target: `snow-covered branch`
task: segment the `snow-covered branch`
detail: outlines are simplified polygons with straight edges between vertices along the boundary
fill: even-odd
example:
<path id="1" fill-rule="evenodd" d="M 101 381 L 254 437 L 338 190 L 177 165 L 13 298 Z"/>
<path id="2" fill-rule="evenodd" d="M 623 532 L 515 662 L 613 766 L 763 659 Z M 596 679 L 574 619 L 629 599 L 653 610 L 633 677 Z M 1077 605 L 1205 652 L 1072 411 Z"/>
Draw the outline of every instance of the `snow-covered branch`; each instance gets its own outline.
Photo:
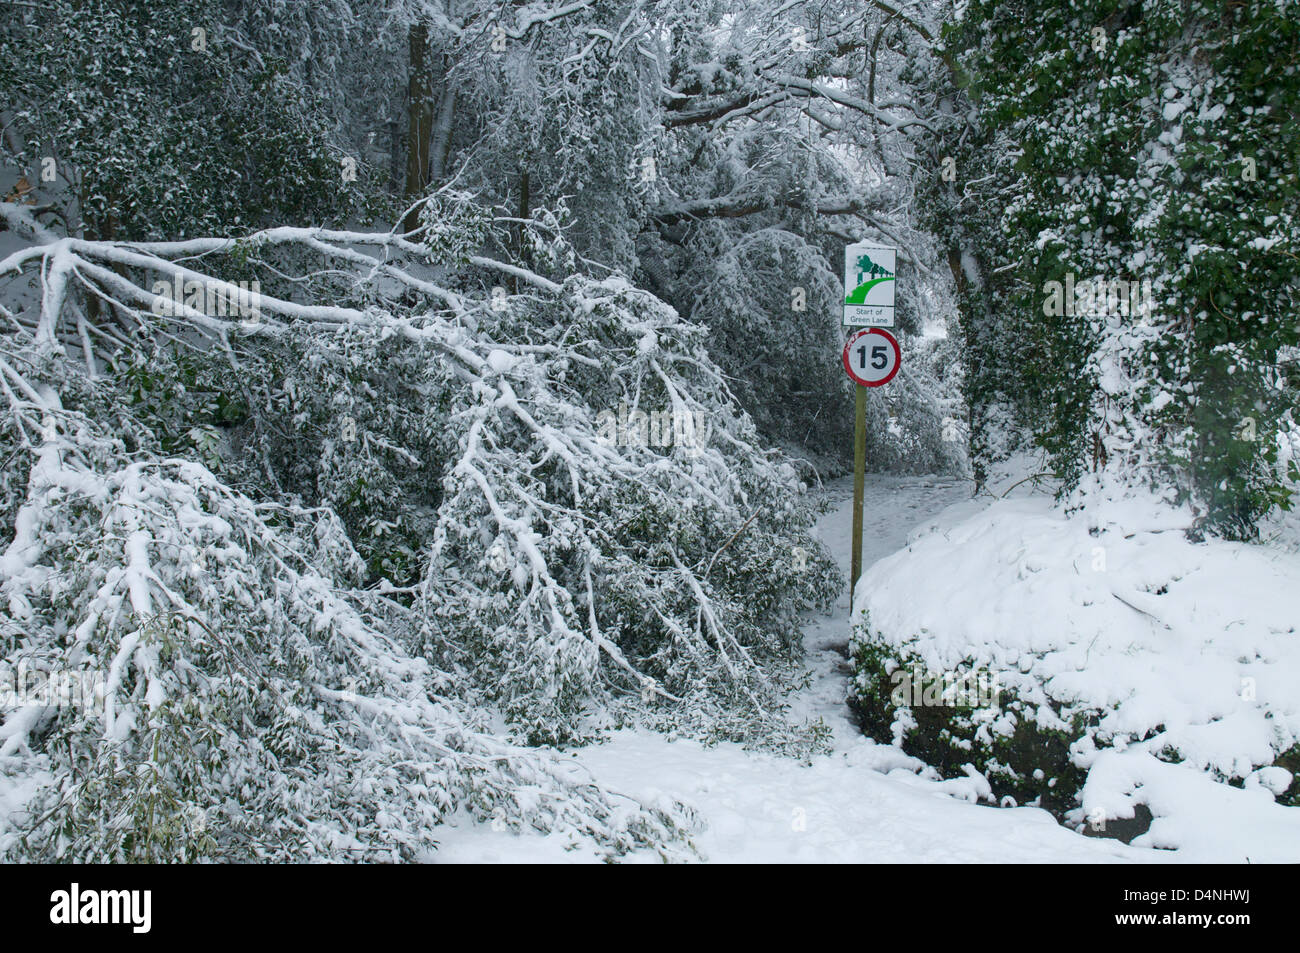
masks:
<path id="1" fill-rule="evenodd" d="M 829 593 L 835 570 L 808 531 L 813 516 L 790 465 L 763 449 L 702 346 L 702 331 L 621 278 L 552 277 L 480 254 L 439 262 L 437 236 L 276 227 L 243 238 L 129 243 L 52 237 L 10 253 L 0 271 L 32 291 L 0 336 L 0 439 L 24 464 L 0 486 L 15 529 L 0 564 L 5 659 L 22 649 L 47 669 L 84 668 L 104 676 L 98 713 L 27 705 L 6 715 L 0 733 L 0 767 L 15 779 L 48 770 L 64 780 L 34 796 L 0 847 L 22 857 L 170 857 L 191 850 L 229 857 L 422 855 L 440 818 L 460 806 L 513 823 L 574 830 L 617 849 L 671 843 L 688 818 L 640 805 L 615 811 L 607 793 L 576 782 L 546 755 L 517 749 L 478 730 L 476 712 L 497 704 L 525 742 L 565 742 L 587 738 L 612 718 L 638 718 L 775 744 L 804 742 L 781 718 L 784 672 L 796 662 L 799 609 Z M 167 828 L 131 847 L 120 832 L 141 827 L 140 810 L 175 816 L 183 803 L 203 804 L 223 832 L 193 841 Z M 72 811 L 97 839 L 72 847 L 53 833 Z M 814 554 L 802 579 L 785 571 L 794 549 Z M 293 793 L 284 765 L 312 780 L 306 795 Z M 270 833 L 248 823 L 252 814 L 283 818 Z M 503 295 L 503 277 L 524 291 Z"/>

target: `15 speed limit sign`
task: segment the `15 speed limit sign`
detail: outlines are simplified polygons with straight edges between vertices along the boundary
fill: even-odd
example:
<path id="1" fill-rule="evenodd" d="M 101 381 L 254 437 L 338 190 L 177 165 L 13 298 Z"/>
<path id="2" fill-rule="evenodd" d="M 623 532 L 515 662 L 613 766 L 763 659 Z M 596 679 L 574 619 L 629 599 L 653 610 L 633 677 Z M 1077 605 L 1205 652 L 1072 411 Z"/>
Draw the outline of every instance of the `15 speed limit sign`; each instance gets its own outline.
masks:
<path id="1" fill-rule="evenodd" d="M 843 352 L 843 364 L 848 375 L 857 384 L 868 387 L 876 387 L 888 383 L 898 372 L 901 362 L 901 352 L 898 342 L 892 334 L 879 328 L 869 328 L 854 333 L 846 342 Z"/>

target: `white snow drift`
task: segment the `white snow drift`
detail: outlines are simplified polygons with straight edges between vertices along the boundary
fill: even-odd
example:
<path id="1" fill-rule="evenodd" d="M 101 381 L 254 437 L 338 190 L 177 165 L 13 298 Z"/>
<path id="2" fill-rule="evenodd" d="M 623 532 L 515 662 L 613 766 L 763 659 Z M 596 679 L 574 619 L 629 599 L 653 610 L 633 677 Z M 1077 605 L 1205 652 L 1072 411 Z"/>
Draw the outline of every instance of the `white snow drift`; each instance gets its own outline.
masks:
<path id="1" fill-rule="evenodd" d="M 1091 715 L 1069 751 L 1074 763 L 1089 772 L 1073 822 L 1095 817 L 1132 818 L 1136 804 L 1146 804 L 1157 819 L 1137 845 L 1188 848 L 1194 856 L 1300 860 L 1300 811 L 1273 803 L 1292 783 L 1291 773 L 1273 762 L 1300 743 L 1300 558 L 1285 547 L 1186 538 L 1190 514 L 1155 501 L 1129 498 L 1096 501 L 1072 516 L 1041 494 L 993 502 L 960 504 L 916 531 L 905 549 L 877 563 L 859 582 L 855 604 L 858 640 L 869 640 L 938 672 L 976 668 L 998 673 L 1007 697 L 1019 699 L 1041 728 L 1071 732 L 1074 717 Z M 984 712 L 980 732 L 1008 735 L 1017 716 L 1004 708 Z"/>

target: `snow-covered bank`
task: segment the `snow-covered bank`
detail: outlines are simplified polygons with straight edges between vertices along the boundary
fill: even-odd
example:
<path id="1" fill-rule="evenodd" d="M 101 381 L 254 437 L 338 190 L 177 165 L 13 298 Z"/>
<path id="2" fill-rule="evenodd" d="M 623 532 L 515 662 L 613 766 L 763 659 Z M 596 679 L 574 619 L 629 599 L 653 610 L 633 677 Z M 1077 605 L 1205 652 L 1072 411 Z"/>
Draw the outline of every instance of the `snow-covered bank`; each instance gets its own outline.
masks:
<path id="1" fill-rule="evenodd" d="M 979 777 L 942 781 L 913 757 L 864 737 L 849 719 L 844 699 L 848 680 L 842 653 L 849 634 L 847 592 L 833 611 L 807 633 L 812 682 L 795 702 L 799 717 L 823 720 L 830 732 L 831 753 L 814 758 L 810 764 L 723 744 L 712 747 L 642 731 L 618 731 L 607 743 L 574 752 L 574 769 L 590 773 L 600 784 L 650 803 L 675 799 L 693 807 L 701 823 L 694 842 L 701 859 L 718 862 L 1036 862 L 1175 861 L 1179 854 L 1133 848 L 1113 840 L 1086 838 L 1057 824 L 1047 812 L 1033 808 L 1001 809 L 974 803 L 988 788 Z M 864 524 L 864 563 L 869 564 L 905 543 L 909 530 L 948 505 L 969 497 L 969 485 L 934 479 L 872 477 L 868 483 Z M 519 835 L 462 819 L 440 831 L 440 849 L 433 859 L 444 862 L 594 861 L 601 858 L 590 845 L 559 835 Z M 837 506 L 821 520 L 817 530 L 838 558 L 847 563 L 851 524 L 851 482 L 841 480 L 827 488 Z M 643 853 L 628 859 L 657 860 L 655 854 Z"/>
<path id="2" fill-rule="evenodd" d="M 1146 805 L 1156 818 L 1137 846 L 1183 849 L 1178 859 L 1210 861 L 1294 861 L 1300 859 L 1300 809 L 1275 803 L 1295 799 L 1294 760 L 1300 747 L 1300 556 L 1284 547 L 1186 539 L 1184 513 L 1131 500 L 1101 504 L 1069 517 L 1039 493 L 986 505 L 961 504 L 918 528 L 905 549 L 876 563 L 858 584 L 855 646 L 860 662 L 855 691 L 890 724 L 887 731 L 932 762 L 941 748 L 952 769 L 967 760 L 987 773 L 997 795 L 1013 790 L 1031 804 L 1058 794 L 1065 809 L 1073 807 L 1072 785 L 1081 785 L 1082 806 L 1066 814 L 1072 823 L 1133 818 L 1136 805 Z M 901 704 L 883 699 L 901 667 L 929 674 L 985 672 L 1000 683 L 1001 698 L 939 723 L 904 691 Z M 1039 739 L 1060 739 L 1059 758 L 1054 762 Z"/>

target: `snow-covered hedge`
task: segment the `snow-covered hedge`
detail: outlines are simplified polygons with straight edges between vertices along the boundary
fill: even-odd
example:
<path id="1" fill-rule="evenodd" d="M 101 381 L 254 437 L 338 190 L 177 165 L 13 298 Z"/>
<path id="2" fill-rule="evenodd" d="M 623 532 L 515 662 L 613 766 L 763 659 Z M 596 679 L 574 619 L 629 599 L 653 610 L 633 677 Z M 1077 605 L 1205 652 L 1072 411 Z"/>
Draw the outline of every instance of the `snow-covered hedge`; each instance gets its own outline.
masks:
<path id="1" fill-rule="evenodd" d="M 28 243 L 0 263 L 13 280 L 0 339 L 0 438 L 5 546 L 0 562 L 0 684 L 21 687 L 0 700 L 0 853 L 12 859 L 415 858 L 436 847 L 437 823 L 452 812 L 595 838 L 613 852 L 648 844 L 670 856 L 689 848 L 690 813 L 675 804 L 649 805 L 601 790 L 553 753 L 520 745 L 591 739 L 607 726 L 638 719 L 706 736 L 806 745 L 817 735 L 786 723 L 783 698 L 800 653 L 799 610 L 833 594 L 834 566 L 809 531 L 815 512 L 789 463 L 762 448 L 701 344 L 701 330 L 620 279 L 551 278 L 472 254 L 483 233 L 433 214 L 420 242 L 399 236 L 283 228 L 234 242 L 107 243 L 57 238 L 9 205 L 0 210 Z M 254 275 L 263 282 L 254 313 L 215 314 L 202 293 Z M 76 676 L 96 687 L 76 705 L 31 690 Z"/>
<path id="2" fill-rule="evenodd" d="M 964 504 L 915 533 L 906 549 L 876 564 L 861 580 L 855 599 L 853 702 L 867 731 L 958 777 L 967 763 L 986 775 L 997 798 L 1045 806 L 1077 825 L 1133 817 L 1136 804 L 1146 804 L 1157 818 L 1150 835 L 1153 846 L 1176 846 L 1186 834 L 1178 814 L 1200 782 L 1160 786 L 1165 771 L 1195 772 L 1248 790 L 1238 795 L 1293 805 L 1300 801 L 1300 604 L 1300 558 L 1285 549 L 1217 540 L 1189 542 L 1190 513 L 1145 500 L 1099 502 L 1069 517 L 1046 496 L 1034 495 L 987 505 Z M 1182 801 L 1157 797 L 1161 789 L 1191 793 Z"/>

